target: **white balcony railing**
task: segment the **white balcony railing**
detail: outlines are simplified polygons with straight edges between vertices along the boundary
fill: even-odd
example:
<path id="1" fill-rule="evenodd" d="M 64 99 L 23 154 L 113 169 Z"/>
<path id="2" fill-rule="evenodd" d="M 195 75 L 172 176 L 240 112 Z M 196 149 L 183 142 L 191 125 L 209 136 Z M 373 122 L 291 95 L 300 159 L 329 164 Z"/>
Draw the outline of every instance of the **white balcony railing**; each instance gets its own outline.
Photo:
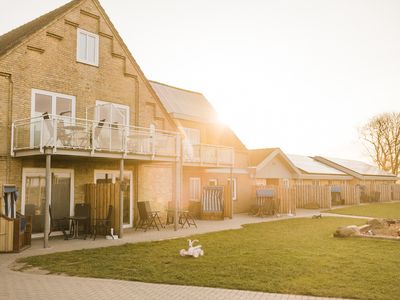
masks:
<path id="1" fill-rule="evenodd" d="M 234 162 L 234 148 L 230 147 L 215 145 L 202 144 L 194 145 L 187 143 L 183 143 L 183 155 L 184 163 L 192 164 L 197 165 L 204 165 L 227 166 L 232 166 Z"/>
<path id="2" fill-rule="evenodd" d="M 81 150 L 93 152 L 113 152 L 120 153 L 175 157 L 179 156 L 178 134 L 177 133 L 140 127 L 122 125 L 83 119 L 73 118 L 60 116 L 48 115 L 15 121 L 12 125 L 12 154 L 21 150 L 40 149 L 42 152 L 45 147 L 50 147 L 57 151 L 57 149 Z"/>

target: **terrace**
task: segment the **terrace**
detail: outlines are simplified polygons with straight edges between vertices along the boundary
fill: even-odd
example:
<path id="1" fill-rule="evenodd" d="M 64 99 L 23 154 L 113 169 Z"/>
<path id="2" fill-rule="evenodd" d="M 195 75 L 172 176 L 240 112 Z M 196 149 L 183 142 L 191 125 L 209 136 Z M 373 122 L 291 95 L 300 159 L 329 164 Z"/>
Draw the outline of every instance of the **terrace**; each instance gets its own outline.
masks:
<path id="1" fill-rule="evenodd" d="M 234 163 L 234 149 L 231 147 L 222 146 L 218 145 L 200 144 L 194 145 L 187 143 L 183 143 L 183 164 L 187 166 L 198 166 L 221 167 L 232 167 Z"/>
<path id="2" fill-rule="evenodd" d="M 36 155 L 44 153 L 44 149 L 52 149 L 52 154 L 65 155 L 94 157 L 117 158 L 150 160 L 175 161 L 180 157 L 180 137 L 178 133 L 161 130 L 157 130 L 153 125 L 148 128 L 133 126 L 129 126 L 117 123 L 110 123 L 103 121 L 97 121 L 56 115 L 44 114 L 40 116 L 18 120 L 12 123 L 11 144 L 11 155 L 18 157 Z"/>

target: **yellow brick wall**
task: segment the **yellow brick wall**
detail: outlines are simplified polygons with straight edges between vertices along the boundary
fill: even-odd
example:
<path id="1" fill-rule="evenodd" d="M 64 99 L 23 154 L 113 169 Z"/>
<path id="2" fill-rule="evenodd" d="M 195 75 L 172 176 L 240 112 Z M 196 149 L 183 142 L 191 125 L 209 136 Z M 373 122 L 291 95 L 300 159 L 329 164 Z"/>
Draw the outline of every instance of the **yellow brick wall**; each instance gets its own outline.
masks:
<path id="1" fill-rule="evenodd" d="M 7 134 L 10 130 L 11 121 L 31 117 L 31 97 L 32 89 L 38 89 L 76 96 L 76 117 L 85 118 L 86 107 L 95 105 L 95 100 L 102 100 L 126 105 L 130 107 L 130 124 L 148 127 L 151 123 L 162 124 L 163 129 L 176 131 L 175 126 L 157 100 L 137 65 L 130 59 L 129 55 L 93 1 L 87 0 L 47 27 L 27 39 L 16 48 L 6 55 L 0 58 L 0 73 L 9 73 L 13 82 L 12 105 L 8 105 L 8 97 L 9 83 L 8 78 L 0 75 L 0 137 L 3 142 L 0 146 L 0 184 L 9 183 L 15 183 L 21 190 L 22 174 L 22 167 L 36 167 L 45 168 L 44 157 L 35 157 L 24 159 L 10 157 L 10 140 Z M 119 169 L 119 161 L 72 158 L 58 158 L 53 156 L 52 168 L 73 168 L 75 172 L 75 202 L 83 201 L 84 183 L 93 182 L 94 169 Z M 77 29 L 74 25 L 75 22 L 79 28 L 95 33 L 99 35 L 99 67 L 92 66 L 76 62 L 76 51 Z M 171 188 L 164 190 L 164 186 L 160 186 L 157 195 L 164 193 L 170 198 Z M 135 162 L 126 162 L 126 169 L 135 171 Z M 12 120 L 7 124 L 7 116 L 8 111 L 12 111 Z M 147 108 L 150 104 L 153 108 L 152 114 L 148 113 Z M 28 49 L 28 46 L 38 48 L 39 52 Z M 6 167 L 9 171 L 7 179 L 5 171 Z M 61 39 L 53 37 L 57 34 Z M 140 108 L 136 115 L 136 107 Z M 137 114 L 139 119 L 134 120 Z"/>

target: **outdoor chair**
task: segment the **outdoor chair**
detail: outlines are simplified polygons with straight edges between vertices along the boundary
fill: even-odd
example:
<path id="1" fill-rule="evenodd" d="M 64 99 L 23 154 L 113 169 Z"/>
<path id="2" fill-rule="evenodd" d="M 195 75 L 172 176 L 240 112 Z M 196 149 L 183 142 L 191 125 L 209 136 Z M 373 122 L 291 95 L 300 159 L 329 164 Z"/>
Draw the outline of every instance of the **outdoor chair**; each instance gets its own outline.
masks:
<path id="1" fill-rule="evenodd" d="M 69 228 L 69 223 L 67 218 L 60 218 L 58 219 L 54 218 L 52 213 L 51 206 L 49 206 L 50 224 L 50 230 L 48 236 L 49 237 L 52 232 L 58 231 L 62 231 L 65 240 L 68 240 L 68 236 L 66 232 Z"/>
<path id="2" fill-rule="evenodd" d="M 212 220 L 219 219 L 224 220 L 224 186 L 208 186 L 203 188 L 202 196 L 201 197 L 200 218 L 204 220 Z"/>
<path id="3" fill-rule="evenodd" d="M 90 228 L 90 205 L 85 203 L 81 203 L 79 204 L 75 204 L 74 211 L 74 217 L 83 218 L 84 218 L 84 220 L 80 220 L 80 224 L 83 224 L 83 230 L 85 234 L 85 240 Z M 75 228 L 74 222 L 73 221 L 71 228 L 71 232 L 74 232 L 76 229 L 79 234 L 79 228 Z"/>
<path id="4" fill-rule="evenodd" d="M 148 228 L 152 228 L 156 227 L 158 231 L 159 229 L 158 223 L 162 228 L 164 228 L 159 217 L 158 212 L 159 211 L 151 211 L 150 205 L 149 201 L 142 201 L 137 203 L 138 205 L 139 217 L 140 219 L 135 229 L 135 231 L 139 228 L 144 229 L 146 232 Z"/>
<path id="5" fill-rule="evenodd" d="M 102 141 L 102 133 L 105 121 L 106 121 L 106 119 L 102 119 L 97 123 L 99 124 L 95 125 L 94 132 L 94 145 L 92 145 L 93 147 L 98 148 L 102 148 L 103 144 L 105 144 L 106 143 Z"/>
<path id="6" fill-rule="evenodd" d="M 66 130 L 65 125 L 63 121 L 61 121 L 58 123 L 57 132 L 57 141 L 61 143 L 61 147 L 67 147 L 71 146 L 72 142 L 71 134 Z"/>
<path id="7" fill-rule="evenodd" d="M 107 215 L 105 219 L 94 219 L 94 223 L 92 229 L 93 240 L 95 240 L 98 232 L 99 232 L 103 231 L 104 235 L 110 234 L 112 217 L 113 210 L 113 206 L 109 205 Z"/>

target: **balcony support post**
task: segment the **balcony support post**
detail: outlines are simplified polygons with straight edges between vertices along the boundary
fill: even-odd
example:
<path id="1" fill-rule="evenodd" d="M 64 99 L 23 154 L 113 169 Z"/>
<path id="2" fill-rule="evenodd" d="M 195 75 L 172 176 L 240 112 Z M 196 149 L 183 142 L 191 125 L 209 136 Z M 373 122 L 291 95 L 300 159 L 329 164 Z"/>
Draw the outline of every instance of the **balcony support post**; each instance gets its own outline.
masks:
<path id="1" fill-rule="evenodd" d="M 120 199 L 119 203 L 120 207 L 120 212 L 119 221 L 120 225 L 119 234 L 119 238 L 122 238 L 123 236 L 123 212 L 124 192 L 124 188 L 125 188 L 123 180 L 124 178 L 124 158 L 120 159 Z"/>
<path id="2" fill-rule="evenodd" d="M 229 200 L 231 201 L 230 218 L 231 220 L 233 217 L 233 189 L 234 185 L 233 178 L 233 169 L 231 165 L 230 170 L 230 182 L 229 189 L 230 187 L 230 192 L 229 194 L 231 199 Z"/>
<path id="3" fill-rule="evenodd" d="M 45 198 L 45 207 L 44 212 L 45 210 L 44 219 L 45 217 L 44 224 L 44 248 L 48 248 L 49 246 L 48 241 L 48 237 L 50 230 L 50 215 L 49 210 L 51 194 L 51 180 L 52 182 L 51 173 L 51 149 L 47 148 L 45 149 L 46 163 L 46 173 Z"/>
<path id="4" fill-rule="evenodd" d="M 175 172 L 176 170 L 175 182 L 176 186 L 175 187 L 176 192 L 175 193 L 175 200 L 174 221 L 174 230 L 177 231 L 178 227 L 179 215 L 178 211 L 180 208 L 181 203 L 182 185 L 182 163 L 183 155 L 181 155 L 182 151 L 181 150 L 182 144 L 181 140 L 181 136 L 178 134 L 176 137 L 176 143 L 178 156 L 176 161 Z"/>

